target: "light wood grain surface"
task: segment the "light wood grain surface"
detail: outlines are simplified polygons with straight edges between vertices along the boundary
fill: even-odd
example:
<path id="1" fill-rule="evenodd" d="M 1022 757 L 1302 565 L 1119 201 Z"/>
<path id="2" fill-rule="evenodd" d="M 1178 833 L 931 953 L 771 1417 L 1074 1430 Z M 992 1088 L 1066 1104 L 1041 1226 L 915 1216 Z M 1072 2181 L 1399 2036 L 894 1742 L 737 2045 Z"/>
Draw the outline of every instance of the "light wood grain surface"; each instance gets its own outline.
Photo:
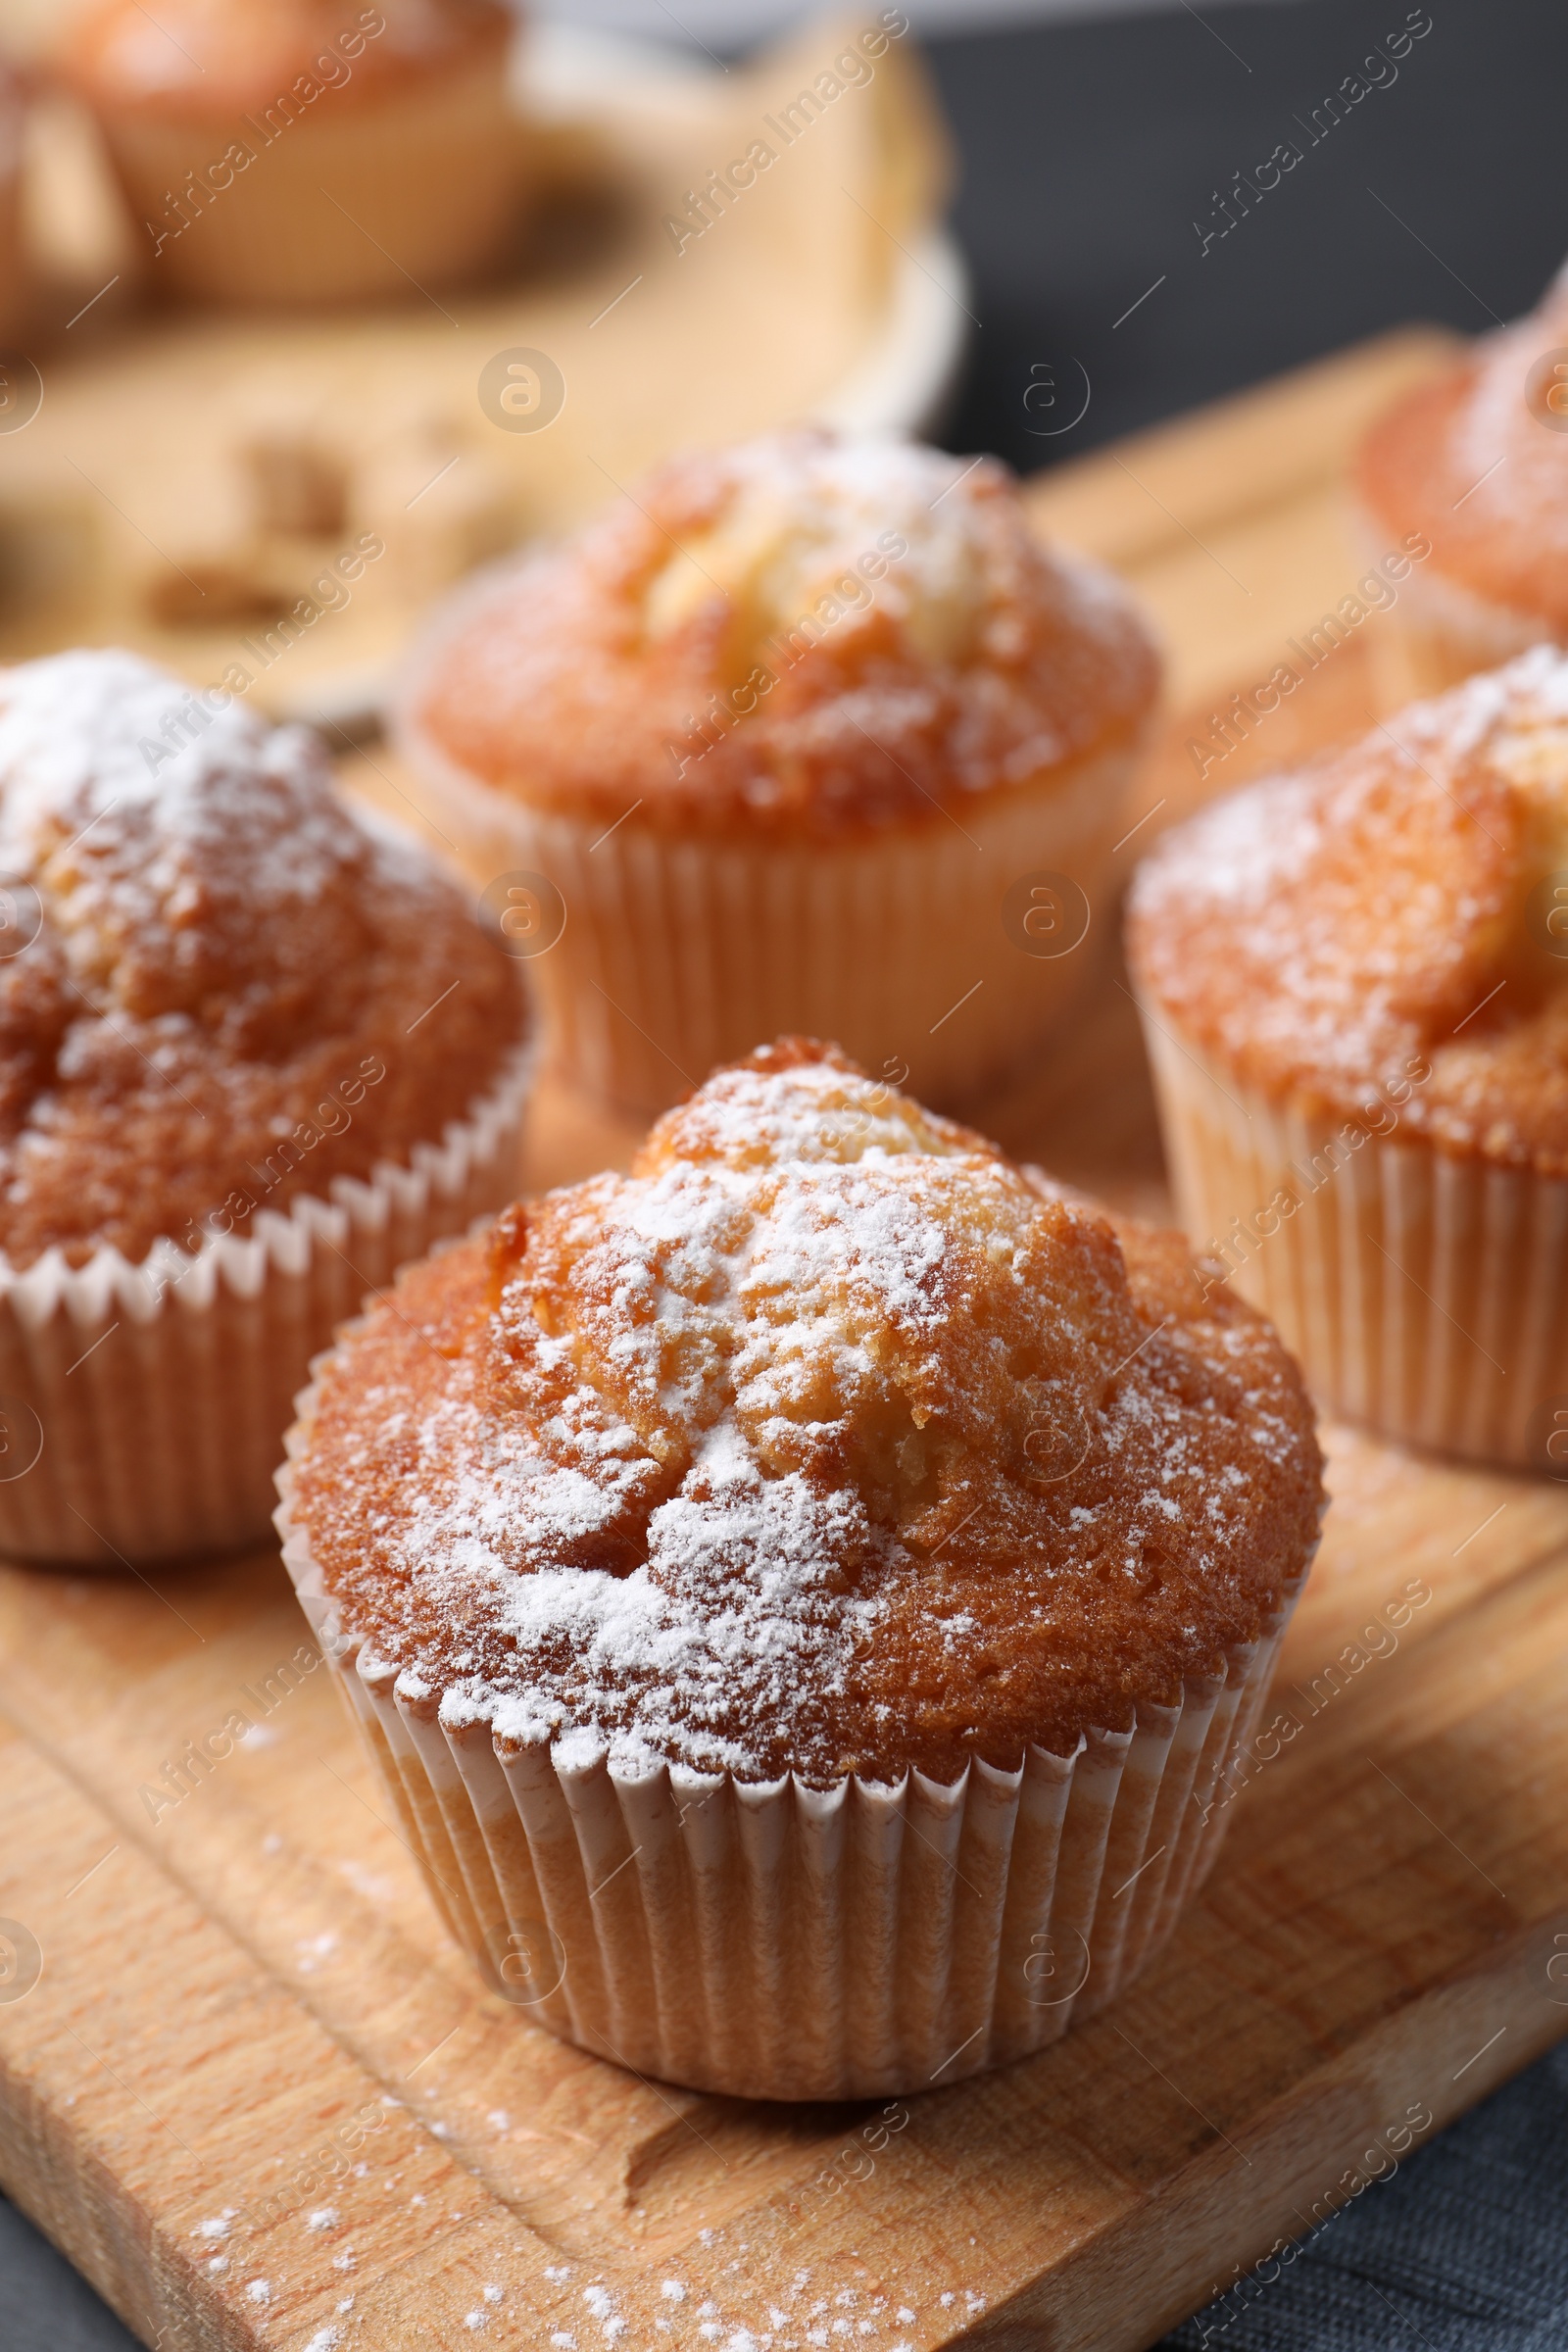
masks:
<path id="1" fill-rule="evenodd" d="M 147 2340 L 174 2351 L 399 2352 L 479 2343 L 568 2352 L 829 2352 L 952 2344 L 1133 2352 L 1283 2238 L 1295 2238 L 1568 2029 L 1568 1489 L 1420 1461 L 1340 1430 L 1331 1434 L 1334 1511 L 1276 1686 L 1274 1742 L 1238 1797 L 1219 1867 L 1166 1957 L 1129 1998 L 1033 2062 L 883 2109 L 753 2108 L 643 2082 L 554 2042 L 487 1991 L 443 1934 L 308 1641 L 275 1556 L 122 1583 L 0 1569 L 0 1908 L 19 1958 L 0 1982 L 0 2178 Z M 1376 403 L 1434 362 L 1435 337 L 1395 338 L 1053 477 L 1036 496 L 1047 524 L 1118 562 L 1151 599 L 1172 653 L 1172 714 L 1150 787 L 1145 837 L 1202 790 L 1367 722 L 1381 673 L 1371 621 L 1297 696 L 1275 730 L 1199 782 L 1183 746 L 1203 706 L 1332 603 L 1357 575 L 1336 481 L 1348 441 Z M 1157 1140 L 1130 1009 L 1109 957 L 1072 1036 L 974 1113 L 1012 1146 L 1131 1205 L 1163 1206 Z M 529 1140 L 529 1183 L 563 1181 L 631 1150 L 631 1132 L 549 1082 Z M 237 1711 L 257 1726 L 175 1805 L 147 1800 L 167 1762 Z M 405 789 L 379 760 L 356 784 Z"/>
<path id="2" fill-rule="evenodd" d="M 646 51 L 602 40 L 571 47 L 559 30 L 524 37 L 518 68 L 518 138 L 539 187 L 496 283 L 312 314 L 180 306 L 171 300 L 143 226 L 119 202 L 87 120 L 53 98 L 27 146 L 27 207 L 44 271 L 24 340 L 40 372 L 41 404 L 25 426 L 0 433 L 0 660 L 22 660 L 68 643 L 126 645 L 209 686 L 241 669 L 253 704 L 278 716 L 345 719 L 373 709 L 406 639 L 433 596 L 477 564 L 574 524 L 674 447 L 720 442 L 814 417 L 893 430 L 938 396 L 964 318 L 936 233 L 948 174 L 945 143 L 919 62 L 904 38 L 857 49 L 876 10 L 826 17 L 744 67 L 650 71 Z M 686 218 L 690 192 L 761 136 L 775 159 L 727 208 Z M 792 139 L 763 123 L 846 53 L 856 77 Z"/>

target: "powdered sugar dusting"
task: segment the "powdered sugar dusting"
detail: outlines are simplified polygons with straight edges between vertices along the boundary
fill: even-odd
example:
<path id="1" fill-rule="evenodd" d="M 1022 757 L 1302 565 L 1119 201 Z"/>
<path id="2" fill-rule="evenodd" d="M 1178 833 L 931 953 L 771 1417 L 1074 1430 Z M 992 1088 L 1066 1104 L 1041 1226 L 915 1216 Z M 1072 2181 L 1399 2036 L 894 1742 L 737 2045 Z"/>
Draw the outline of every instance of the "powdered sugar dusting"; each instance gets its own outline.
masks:
<path id="1" fill-rule="evenodd" d="M 1460 516 L 1469 531 L 1494 526 L 1527 536 L 1534 547 L 1560 562 L 1568 557 L 1568 438 L 1544 426 L 1527 403 L 1527 386 L 1535 362 L 1568 337 L 1568 289 L 1553 287 L 1540 312 L 1486 339 L 1470 392 L 1455 421 L 1455 463 L 1471 488 Z"/>
<path id="2" fill-rule="evenodd" d="M 616 1761 L 630 1768 L 679 1721 L 691 1759 L 710 1769 L 748 1769 L 748 1745 L 718 1728 L 740 1705 L 764 1712 L 787 1705 L 793 1679 L 802 1670 L 841 1690 L 858 1644 L 873 1637 L 880 1610 L 873 1599 L 836 1599 L 832 1591 L 838 1560 L 848 1548 L 869 1549 L 874 1534 L 851 1497 L 815 1497 L 798 1474 L 764 1481 L 731 1432 L 712 1438 L 683 1493 L 661 1506 L 650 1519 L 648 1562 L 621 1579 L 588 1570 L 546 1571 L 516 1579 L 502 1598 L 498 1621 L 524 1650 L 543 1654 L 559 1640 L 569 1644 L 581 1700 L 598 1693 L 610 1713 L 613 1694 L 634 1680 L 641 1690 L 638 1727 L 611 1742 Z M 504 1696 L 493 1711 L 498 1729 L 512 1738 L 536 1740 L 565 1729 L 572 1718 L 563 1696 Z M 458 1699 L 448 1712 L 459 1721 L 468 1710 Z"/>
<path id="3" fill-rule="evenodd" d="M 136 1263 L 160 1237 L 195 1250 L 215 1223 L 226 1235 L 257 1211 L 398 1157 L 468 1112 L 521 1026 L 515 970 L 415 841 L 338 796 L 323 747 L 304 728 L 272 726 L 220 688 L 199 692 L 125 652 L 85 650 L 0 670 L 0 873 L 25 935 L 0 961 L 0 1249 L 21 1269 L 57 1244 L 82 1261 L 106 1242 Z"/>
<path id="4" fill-rule="evenodd" d="M 248 888 L 262 906 L 310 900 L 360 846 L 359 827 L 328 791 L 329 768 L 318 741 L 301 727 L 273 727 L 220 691 L 201 695 L 132 654 L 83 650 L 40 660 L 0 674 L 0 868 L 31 878 L 61 845 L 78 840 L 95 855 L 109 838 L 135 836 L 143 863 L 140 873 L 117 875 L 118 886 L 150 905 L 177 896 L 182 881 L 196 905 L 190 875 L 216 857 L 244 865 Z"/>
<path id="5" fill-rule="evenodd" d="M 462 1281 L 495 1303 L 432 1348 L 420 1336 L 458 1262 L 411 1278 L 396 1313 L 375 1316 L 327 1381 L 299 1472 L 298 1504 L 333 1580 L 370 1603 L 373 1643 L 411 1700 L 439 1697 L 449 1726 L 487 1720 L 513 1741 L 561 1740 L 583 1759 L 606 1746 L 625 1770 L 665 1758 L 761 1780 L 785 1768 L 896 1772 L 911 1709 L 951 1753 L 995 1710 L 1043 1729 L 1081 1658 L 1091 1681 L 1121 1672 L 1106 1645 L 1120 1611 L 1135 1625 L 1152 1592 L 1165 1639 L 1205 1650 L 1215 1603 L 1249 1614 L 1250 1576 L 1280 1577 L 1283 1537 L 1314 1476 L 1303 1400 L 1273 1340 L 1244 1319 L 1212 1328 L 1179 1374 L 1161 1308 L 1139 1308 L 1112 1233 L 1093 1212 L 1041 1193 L 988 1145 L 867 1080 L 825 1050 L 784 1046 L 723 1074 L 656 1127 L 629 1176 L 600 1178 L 514 1215 Z"/>
<path id="6" fill-rule="evenodd" d="M 851 626 L 874 610 L 895 619 L 920 653 L 934 663 L 967 659 L 990 624 L 1001 652 L 1012 643 L 1007 622 L 992 612 L 1018 584 L 999 546 L 996 509 L 1008 477 L 995 461 L 965 461 L 901 440 L 785 433 L 739 444 L 724 454 L 725 497 L 717 518 L 701 534 L 684 533 L 647 590 L 647 612 L 656 639 L 676 626 L 719 587 L 761 641 L 793 630 L 813 615 Z M 1039 579 L 1061 591 L 1069 582 L 1077 625 L 1110 649 L 1126 641 L 1126 592 L 1098 566 L 1034 552 Z"/>
<path id="7" fill-rule="evenodd" d="M 635 826 L 730 824 L 835 836 L 895 821 L 926 825 L 940 808 L 1031 782 L 1131 736 L 1156 692 L 1154 650 L 1124 589 L 1108 575 L 1042 545 L 1004 469 L 990 461 L 960 461 L 905 443 L 794 431 L 669 461 L 564 547 L 531 559 L 453 608 L 411 699 L 410 754 L 516 790 L 531 802 L 617 820 L 636 803 Z"/>
<path id="8" fill-rule="evenodd" d="M 647 603 L 655 635 L 665 633 L 718 586 L 747 609 L 760 637 L 793 629 L 829 596 L 841 607 L 846 581 L 854 586 L 850 616 L 876 607 L 898 618 L 935 659 L 965 644 L 991 590 L 991 560 L 979 488 L 995 492 L 1001 469 L 967 467 L 937 453 L 892 440 L 840 441 L 804 435 L 784 435 L 741 444 L 727 458 L 728 492 L 723 512 L 695 547 L 684 541 L 651 584 Z"/>
<path id="9" fill-rule="evenodd" d="M 1504 666 L 1394 715 L 1352 749 L 1222 801 L 1169 836 L 1140 871 L 1132 898 L 1131 946 L 1156 1019 L 1168 1017 L 1272 1095 L 1295 1088 L 1353 1111 L 1396 1082 L 1404 1124 L 1500 1157 L 1558 1161 L 1568 1151 L 1568 1121 L 1562 1105 L 1560 1038 L 1568 969 L 1534 941 L 1533 892 L 1568 866 L 1568 657 L 1543 644 Z"/>

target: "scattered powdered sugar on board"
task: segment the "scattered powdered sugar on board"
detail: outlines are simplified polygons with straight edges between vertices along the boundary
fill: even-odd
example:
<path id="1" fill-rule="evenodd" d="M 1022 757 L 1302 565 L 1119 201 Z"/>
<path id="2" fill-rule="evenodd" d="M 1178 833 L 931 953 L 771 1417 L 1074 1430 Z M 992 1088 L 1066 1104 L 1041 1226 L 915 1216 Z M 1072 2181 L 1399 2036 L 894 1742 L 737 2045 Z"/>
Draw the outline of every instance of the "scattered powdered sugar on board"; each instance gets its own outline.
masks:
<path id="1" fill-rule="evenodd" d="M 745 2271 L 744 2300 L 730 2299 L 722 2287 L 689 2309 L 685 2289 L 671 2297 L 666 2279 L 650 2311 L 637 2308 L 652 2290 L 640 2282 L 616 2296 L 602 2286 L 589 2288 L 582 2297 L 606 2336 L 618 2326 L 634 2340 L 651 2316 L 654 2331 L 670 2347 L 713 2346 L 720 2352 L 830 2352 L 863 2346 L 870 2352 L 915 2352 L 906 2330 L 919 2327 L 922 2309 L 936 2317 L 944 2338 L 957 2319 L 970 2326 L 988 2309 L 988 2294 L 967 2284 L 894 2284 L 886 2279 L 822 2291 L 810 2267 L 801 2268 L 787 2281 L 752 2250 L 748 2261 L 728 2264 L 722 2276 Z M 557 2329 L 548 2339 L 563 2352 L 579 2341 L 569 2329 Z"/>

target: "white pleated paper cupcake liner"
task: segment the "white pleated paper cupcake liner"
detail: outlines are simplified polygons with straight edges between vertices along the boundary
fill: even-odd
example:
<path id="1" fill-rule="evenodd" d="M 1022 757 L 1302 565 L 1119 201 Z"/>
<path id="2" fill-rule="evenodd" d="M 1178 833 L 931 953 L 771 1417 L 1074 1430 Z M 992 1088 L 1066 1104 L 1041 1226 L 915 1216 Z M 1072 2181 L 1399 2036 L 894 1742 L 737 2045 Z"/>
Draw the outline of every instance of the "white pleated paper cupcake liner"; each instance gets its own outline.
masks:
<path id="1" fill-rule="evenodd" d="M 874 1075 L 888 1070 L 921 1099 L 952 1102 L 1020 1060 L 1065 1012 L 1088 976 L 1098 942 L 1086 937 L 1055 957 L 1026 952 L 1003 908 L 1007 889 L 1026 875 L 1063 874 L 1085 894 L 1091 933 L 1102 907 L 1139 747 L 1125 745 L 1020 787 L 979 796 L 950 822 L 938 813 L 863 842 L 683 836 L 625 821 L 613 829 L 529 805 L 462 771 L 417 725 L 404 703 L 396 737 L 439 821 L 481 889 L 506 873 L 541 873 L 562 896 L 566 923 L 555 945 L 529 961 L 556 1061 L 580 1084 L 605 1098 L 651 1113 L 669 1105 L 718 1066 L 786 1032 L 837 1041 Z"/>
<path id="2" fill-rule="evenodd" d="M 1399 585 L 1398 600 L 1386 619 L 1377 620 L 1372 637 L 1379 704 L 1388 710 L 1448 690 L 1473 674 L 1501 665 L 1555 634 L 1548 619 L 1488 599 L 1440 569 L 1433 557 L 1414 567 Z M 1388 549 L 1388 528 L 1363 508 L 1356 513 L 1357 536 L 1369 564 L 1379 564 Z"/>
<path id="3" fill-rule="evenodd" d="M 1441 1152 L 1419 1139 L 1276 1105 L 1214 1066 L 1159 1013 L 1144 1022 L 1183 1225 L 1197 1251 L 1224 1251 L 1237 1288 L 1271 1317 L 1325 1406 L 1406 1444 L 1474 1459 L 1568 1474 L 1568 1182 Z M 1282 1195 L 1298 1203 L 1281 1214 Z"/>
<path id="4" fill-rule="evenodd" d="M 1140 1707 L 1132 1730 L 1091 1733 L 1069 1756 L 1032 1746 L 1014 1772 L 974 1759 L 951 1787 L 912 1771 L 891 1788 L 851 1778 L 823 1790 L 793 1776 L 761 1785 L 662 1764 L 630 1769 L 584 1732 L 525 1745 L 480 1720 L 459 1720 L 344 1626 L 290 1509 L 292 1471 L 279 1473 L 284 1559 L 444 1920 L 495 1989 L 540 2027 L 640 2073 L 710 2092 L 797 2101 L 889 2095 L 944 2085 L 1041 2048 L 1112 1999 L 1161 1947 L 1213 1860 L 1229 1810 L 1210 1801 L 1253 1733 L 1294 1598 L 1170 1705 Z"/>
<path id="5" fill-rule="evenodd" d="M 134 1265 L 107 1246 L 77 1269 L 55 1248 L 20 1274 L 0 1264 L 0 1553 L 42 1563 L 101 1567 L 200 1555 L 268 1540 L 280 1446 L 311 1359 L 400 1267 L 516 1195 L 521 1124 L 535 1054 L 527 1046 L 510 1057 L 496 1083 L 439 1142 L 415 1145 L 405 1163 L 380 1162 L 368 1179 L 333 1178 L 326 1198 L 302 1194 L 284 1211 L 257 1210 L 249 1235 L 210 1238 L 193 1257 L 168 1240 Z"/>
<path id="6" fill-rule="evenodd" d="M 199 137 L 182 119 L 165 120 L 145 107 L 102 111 L 98 125 L 127 206 L 152 242 L 141 246 L 146 283 L 159 291 L 221 303 L 317 304 L 403 291 L 411 276 L 430 288 L 469 280 L 493 264 L 516 220 L 519 198 L 533 175 L 528 130 L 499 103 L 497 62 L 489 58 L 462 73 L 430 74 L 413 92 L 345 106 L 330 87 L 280 130 L 262 108 L 250 118 L 216 119 Z M 221 182 L 214 175 L 231 141 L 255 159 Z"/>

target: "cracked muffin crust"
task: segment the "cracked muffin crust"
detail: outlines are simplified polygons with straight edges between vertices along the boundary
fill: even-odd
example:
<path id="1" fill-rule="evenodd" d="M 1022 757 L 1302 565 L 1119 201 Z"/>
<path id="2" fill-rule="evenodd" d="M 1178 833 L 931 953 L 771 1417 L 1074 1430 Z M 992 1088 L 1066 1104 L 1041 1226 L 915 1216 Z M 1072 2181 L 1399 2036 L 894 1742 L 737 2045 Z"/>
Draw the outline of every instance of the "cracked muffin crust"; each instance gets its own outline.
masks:
<path id="1" fill-rule="evenodd" d="M 412 724 L 463 771 L 526 803 L 611 823 L 638 800 L 642 826 L 845 838 L 941 818 L 1136 738 L 1154 699 L 1157 662 L 1128 596 L 1100 568 L 1045 548 L 1032 531 L 1011 476 L 990 459 L 968 467 L 932 450 L 800 431 L 669 462 L 567 545 L 512 570 L 464 606 L 413 702 Z"/>
<path id="2" fill-rule="evenodd" d="M 1568 974 L 1555 883 L 1568 875 L 1568 658 L 1544 645 L 1504 667 L 1400 712 L 1350 748 L 1220 802 L 1172 833 L 1140 868 L 1131 899 L 1128 941 L 1136 979 L 1152 1010 L 1246 1086 L 1315 1114 L 1388 1125 L 1383 1098 L 1394 1088 L 1403 1130 L 1447 1153 L 1557 1177 L 1568 1173 Z"/>
<path id="3" fill-rule="evenodd" d="M 418 846 L 339 799 L 324 751 L 303 728 L 273 728 L 220 695 L 201 696 L 128 654 L 82 651 L 0 671 L 0 857 L 12 951 L 0 963 L 0 1255 L 18 1271 L 57 1245 L 78 1265 L 106 1243 L 137 1264 L 161 1237 L 193 1250 L 214 1235 L 250 1232 L 253 1215 L 397 1160 L 465 1118 L 515 1055 L 526 1027 L 515 968 Z"/>
<path id="4" fill-rule="evenodd" d="M 1105 889 L 1157 683 L 1157 658 L 1129 597 L 1108 574 L 1043 546 L 1004 469 L 902 443 L 798 431 L 676 460 L 638 483 L 575 539 L 463 591 L 434 624 L 398 706 L 399 745 L 477 881 L 543 875 L 560 920 L 532 965 L 557 1061 L 594 1093 L 652 1113 L 768 1036 L 834 1036 L 868 1068 L 898 1069 L 926 1100 L 951 1101 L 1019 1062 L 1060 1017 L 1091 964 L 1076 949 Z"/>
<path id="5" fill-rule="evenodd" d="M 1207 1299 L 1180 1240 L 1110 1216 L 1009 1162 L 993 1145 L 868 1079 L 833 1048 L 788 1039 L 721 1072 L 655 1126 L 631 1168 L 507 1210 L 492 1228 L 407 1274 L 393 1298 L 341 1337 L 293 1437 L 289 1509 L 343 1621 L 451 1726 L 490 1720 L 499 1740 L 580 1739 L 632 1765 L 642 1756 L 760 1781 L 793 1769 L 808 1780 L 897 1780 L 910 1767 L 952 1781 L 974 1755 L 1010 1768 L 1030 1742 L 1069 1753 L 1084 1731 L 1123 1726 L 1255 1635 L 1299 1582 L 1316 1541 L 1323 1493 L 1311 1415 L 1297 1370 L 1267 1324 L 1227 1293 Z"/>

